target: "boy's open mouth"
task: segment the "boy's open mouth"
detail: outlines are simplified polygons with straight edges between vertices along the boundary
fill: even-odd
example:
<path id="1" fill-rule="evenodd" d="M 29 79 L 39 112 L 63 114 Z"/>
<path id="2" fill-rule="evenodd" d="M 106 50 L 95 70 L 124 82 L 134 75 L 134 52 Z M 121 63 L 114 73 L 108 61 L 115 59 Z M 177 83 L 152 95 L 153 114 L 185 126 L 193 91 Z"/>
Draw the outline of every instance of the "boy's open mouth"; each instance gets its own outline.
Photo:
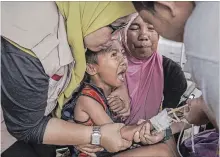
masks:
<path id="1" fill-rule="evenodd" d="M 125 76 L 126 68 L 124 68 L 120 70 L 118 74 L 118 79 L 123 82 L 124 82 Z"/>

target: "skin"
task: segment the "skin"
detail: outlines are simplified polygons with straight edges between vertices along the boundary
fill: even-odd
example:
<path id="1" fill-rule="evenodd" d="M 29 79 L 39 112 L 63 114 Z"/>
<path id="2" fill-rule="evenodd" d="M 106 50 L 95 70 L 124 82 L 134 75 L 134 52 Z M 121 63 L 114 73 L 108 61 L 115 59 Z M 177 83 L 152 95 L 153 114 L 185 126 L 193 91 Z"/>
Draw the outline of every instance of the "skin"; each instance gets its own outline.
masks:
<path id="1" fill-rule="evenodd" d="M 120 51 L 121 49 L 119 48 L 121 48 L 119 43 L 115 41 L 110 51 L 106 50 L 110 52 L 99 52 L 98 57 L 97 55 L 98 60 L 98 64 L 87 64 L 87 72 L 90 76 L 91 82 L 101 89 L 103 89 L 105 96 L 108 97 L 114 88 L 118 88 L 124 84 L 123 80 L 119 79 L 119 73 L 123 72 L 123 77 L 125 77 L 124 75 L 127 68 L 127 65 L 125 61 L 125 58 Z M 75 119 L 83 122 L 91 118 L 96 125 L 100 125 L 108 123 L 112 123 L 112 121 L 108 116 L 103 109 L 103 107 L 98 103 L 89 97 L 81 96 L 78 100 L 74 111 Z M 116 106 L 114 105 L 113 109 L 117 109 L 117 104 Z M 110 97 L 109 101 L 113 101 Z M 89 100 L 91 103 L 87 103 Z M 93 102 L 93 105 L 90 104 Z"/>
<path id="2" fill-rule="evenodd" d="M 159 37 L 157 33 L 154 29 L 152 25 L 149 24 L 144 22 L 140 16 L 138 16 L 132 23 L 128 30 L 127 35 L 127 39 L 128 47 L 132 55 L 138 59 L 146 59 L 148 58 L 156 51 L 159 38 L 157 37 Z M 162 143 L 151 146 L 148 146 L 134 149 L 126 151 L 115 156 L 142 156 L 147 154 L 149 156 L 175 156 L 176 150 L 176 145 L 173 138 L 171 138 L 171 139 L 167 141 L 168 145 Z M 160 142 L 164 137 L 164 132 L 161 134 L 156 136 L 152 135 L 150 131 L 153 128 L 150 128 L 150 124 L 144 120 L 145 121 L 141 120 L 137 123 L 142 125 L 144 121 L 145 125 L 141 128 L 141 130 L 135 133 L 134 140 L 136 142 L 140 142 L 143 144 L 154 144 Z M 167 146 L 169 145 L 175 150 L 172 150 Z M 162 150 L 159 153 L 158 150 Z"/>
<path id="3" fill-rule="evenodd" d="M 148 58 L 156 51 L 159 38 L 158 34 L 157 33 L 154 29 L 153 25 L 146 23 L 143 20 L 139 15 L 132 23 L 129 28 L 127 34 L 127 41 L 128 47 L 131 53 L 131 55 L 138 59 L 146 59 Z"/>
<path id="4" fill-rule="evenodd" d="M 98 64 L 87 64 L 87 71 L 90 76 L 92 82 L 104 90 L 106 96 L 108 96 L 114 88 L 117 88 L 123 85 L 124 81 L 119 78 L 119 75 L 122 71 L 123 79 L 125 76 L 125 72 L 127 68 L 126 59 L 120 51 L 121 51 L 121 47 L 119 43 L 115 40 L 113 44 L 110 49 L 113 49 L 109 52 L 100 53 L 98 56 Z"/>
<path id="5" fill-rule="evenodd" d="M 122 82 L 118 80 L 118 78 L 115 73 L 117 70 L 121 70 L 121 68 L 123 68 L 127 67 L 127 60 L 125 60 L 121 54 L 117 54 L 117 56 L 114 56 L 115 51 L 114 51 L 105 56 L 103 53 L 103 57 L 98 57 L 102 59 L 101 60 L 98 65 L 92 65 L 87 64 L 87 72 L 91 74 L 91 75 L 95 75 L 100 81 L 97 81 L 101 84 L 99 84 L 100 88 L 104 89 L 106 95 L 109 95 L 108 99 L 108 102 L 111 110 L 115 112 L 120 116 L 123 117 L 127 117 L 130 113 L 130 109 L 127 90 Z M 105 84 L 102 80 L 100 80 L 100 75 L 97 75 L 98 70 L 102 71 L 101 75 L 105 75 L 109 79 L 109 75 L 113 75 L 104 69 L 108 68 L 100 65 L 102 64 L 106 64 L 107 62 L 109 67 L 109 65 L 113 64 L 114 69 L 113 67 L 112 71 L 113 72 L 115 77 L 111 77 L 111 79 L 107 81 L 109 85 L 113 81 L 117 79 L 116 84 L 112 84 L 110 88 L 110 86 Z M 83 152 L 88 153 L 93 153 L 101 150 L 103 148 L 97 146 L 95 147 L 89 144 L 80 144 L 76 146 Z M 123 138 L 131 138 L 133 139 L 134 132 L 130 130 L 126 130 L 126 127 L 122 127 L 121 130 L 122 135 L 127 134 L 126 136 L 123 136 Z M 118 51 L 122 52 L 123 50 L 122 46 L 117 42 L 118 41 L 114 39 L 111 41 L 117 50 Z M 118 91 L 114 92 L 111 93 L 112 87 L 118 87 Z M 130 143 L 126 140 L 121 140 L 124 141 L 125 145 L 124 147 L 130 147 L 127 145 L 132 143 Z M 83 118 L 88 117 L 88 115 L 84 113 L 83 114 Z M 106 62 L 104 58 L 105 58 L 108 57 L 108 61 Z M 119 61 L 123 58 L 123 62 Z M 116 149 L 121 149 L 121 146 Z M 120 64 L 120 67 L 117 66 Z M 107 72 L 107 75 L 104 73 Z"/>
<path id="6" fill-rule="evenodd" d="M 113 31 L 110 27 L 106 26 L 105 26 L 89 34 L 84 38 L 84 42 L 85 46 L 86 47 L 95 52 L 97 52 L 101 50 L 105 49 L 111 45 L 114 40 L 118 39 L 118 36 L 119 30 L 118 30 L 114 32 Z M 120 18 L 113 22 L 111 25 L 116 26 L 120 28 L 120 26 L 123 26 L 128 22 L 129 16 L 125 16 L 125 17 Z"/>
<path id="7" fill-rule="evenodd" d="M 112 51 L 102 54 L 98 55 L 98 64 L 87 65 L 87 73 L 90 74 L 91 81 L 100 88 L 102 88 L 106 96 L 110 95 L 111 89 L 115 87 L 119 87 L 123 85 L 122 81 L 118 80 L 118 69 L 120 72 L 120 67 L 126 67 L 124 60 L 124 56 L 119 52 L 117 52 L 121 49 L 114 49 L 114 46 Z M 74 111 L 74 118 L 79 121 L 83 122 L 91 118 L 95 125 L 102 125 L 114 122 L 111 119 L 100 104 L 92 98 L 84 96 L 80 96 L 77 102 L 76 107 Z M 167 155 L 171 156 L 173 155 L 171 150 L 169 150 L 169 147 L 164 144 L 158 144 L 160 145 L 147 147 L 139 148 L 121 153 L 116 156 L 130 156 L 134 155 L 141 156 L 145 155 L 146 153 L 151 156 L 152 155 L 162 156 Z M 140 125 L 128 126 L 122 128 L 121 133 L 122 137 L 125 138 L 131 137 L 129 140 L 132 141 L 133 139 L 130 135 L 141 130 L 143 124 L 145 123 L 140 123 Z M 90 150 L 83 147 L 78 146 L 79 149 L 85 153 L 94 156 Z M 101 150 L 101 147 L 90 147 L 90 149 L 97 150 Z M 160 149 L 161 151 L 159 154 L 156 149 Z"/>
<path id="8" fill-rule="evenodd" d="M 139 14 L 143 19 L 144 21 L 149 23 L 153 25 L 156 32 L 165 38 L 176 41 L 183 41 L 183 37 L 184 29 L 185 24 L 192 12 L 194 7 L 194 3 L 192 2 L 185 2 L 187 1 L 182 2 L 178 1 L 174 2 L 165 2 L 157 1 L 154 3 L 155 11 L 153 12 L 143 8 L 138 7 L 136 8 L 139 13 Z"/>
<path id="9" fill-rule="evenodd" d="M 207 116 L 209 115 L 208 112 L 210 112 L 205 104 L 204 100 L 203 99 L 201 95 L 200 97 L 192 99 L 187 100 L 187 102 L 188 106 L 184 108 L 184 116 L 189 123 L 192 124 L 200 126 L 201 125 L 206 124 L 210 121 L 212 122 L 215 127 L 217 126 L 216 122 L 214 118 Z M 151 128 L 152 130 L 152 126 L 149 122 L 148 124 L 145 124 L 146 128 L 147 136 L 147 140 L 143 138 L 143 128 L 140 132 L 140 138 L 141 142 L 147 141 L 145 142 L 149 144 L 154 144 L 159 142 L 163 139 L 164 135 L 164 132 L 158 133 L 160 134 L 152 135 L 150 133 Z M 172 133 L 175 134 L 181 132 L 182 129 L 188 129 L 192 126 L 188 124 L 185 124 L 185 127 L 183 122 L 179 123 L 174 123 L 171 125 Z M 184 125 L 184 128 L 183 127 Z"/>
<path id="10" fill-rule="evenodd" d="M 54 118 L 53 118 L 49 120 L 49 121 L 45 131 L 43 140 L 43 144 L 64 145 L 85 145 L 91 142 L 91 136 L 93 127 L 91 126 L 85 126 L 78 124 L 68 122 L 60 119 Z M 122 139 L 121 134 L 121 130 L 123 130 L 124 124 L 120 123 L 115 123 L 113 124 L 107 124 L 101 127 L 101 146 L 103 147 L 110 152 L 117 152 L 124 149 L 130 147 L 131 143 L 130 138 L 133 138 L 133 136 L 135 132 L 131 132 L 127 133 L 127 136 L 122 138 L 126 138 L 128 140 Z"/>
<path id="11" fill-rule="evenodd" d="M 183 40 L 184 28 L 186 23 L 194 8 L 195 7 L 194 2 L 165 2 L 158 1 L 154 2 L 154 11 L 149 10 L 146 8 L 135 5 L 136 9 L 145 22 L 148 22 L 153 25 L 155 29 L 159 34 L 165 38 L 176 41 L 182 42 Z M 198 124 L 202 124 L 207 123 L 207 120 L 211 121 L 217 129 L 218 128 L 216 122 L 209 110 L 204 103 L 201 98 L 199 98 L 189 101 L 188 100 L 189 107 L 188 111 L 189 111 L 186 115 L 186 120 L 187 118 L 190 123 Z M 174 128 L 174 132 L 179 132 L 178 130 L 179 126 L 177 124 Z"/>
<path id="12" fill-rule="evenodd" d="M 49 121 L 47 126 L 45 130 L 43 141 L 44 144 L 65 145 L 77 145 L 81 146 L 88 151 L 92 151 L 93 152 L 101 149 L 97 146 L 96 149 L 89 149 L 91 145 L 89 144 L 91 141 L 92 127 L 88 126 L 85 126 L 77 124 L 64 121 L 56 118 L 49 119 Z M 101 127 L 101 135 L 102 133 L 101 142 L 101 146 L 108 150 L 110 152 L 117 152 L 126 148 L 130 147 L 131 143 L 129 139 L 133 138 L 135 132 L 130 131 L 128 132 L 122 123 L 113 124 L 107 124 Z M 117 39 L 117 31 L 112 34 L 113 30 L 108 27 L 104 27 L 88 35 L 84 38 L 85 46 L 90 49 L 95 51 L 99 51 L 107 47 L 111 44 L 113 40 Z M 118 23 L 117 19 L 113 24 L 122 25 L 126 22 L 126 18 L 121 18 Z M 122 137 L 126 139 L 122 139 L 121 132 L 127 132 L 126 136 Z"/>

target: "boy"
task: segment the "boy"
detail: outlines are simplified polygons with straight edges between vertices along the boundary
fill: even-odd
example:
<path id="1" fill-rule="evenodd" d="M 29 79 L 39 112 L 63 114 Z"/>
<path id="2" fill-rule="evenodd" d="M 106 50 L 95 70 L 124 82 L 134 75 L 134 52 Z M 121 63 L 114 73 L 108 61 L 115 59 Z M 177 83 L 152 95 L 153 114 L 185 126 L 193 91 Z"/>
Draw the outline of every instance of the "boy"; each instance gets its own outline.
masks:
<path id="1" fill-rule="evenodd" d="M 85 78 L 78 92 L 75 96 L 75 100 L 73 100 L 69 108 L 65 106 L 63 111 L 64 115 L 68 115 L 64 112 L 68 111 L 75 122 L 85 125 L 103 125 L 108 123 L 112 123 L 117 121 L 121 121 L 116 114 L 110 111 L 108 104 L 107 98 L 115 89 L 120 87 L 123 85 L 125 78 L 125 74 L 127 67 L 127 62 L 126 58 L 122 55 L 122 48 L 118 42 L 114 42 L 112 46 L 105 50 L 98 52 L 93 52 L 89 50 L 86 51 L 86 59 L 87 65 Z M 98 157 L 105 156 L 105 157 L 115 155 L 102 150 L 101 152 L 96 153 Z M 140 151 L 139 155 L 145 155 L 151 153 L 157 149 L 148 149 L 144 148 L 144 151 Z M 139 131 L 143 126 L 139 125 L 128 129 L 128 131 L 133 130 Z M 87 155 L 76 150 L 78 156 L 82 157 Z M 169 151 L 165 150 L 160 151 L 166 154 L 169 154 Z M 122 136 L 126 136 L 126 133 L 121 132 Z M 89 154 L 91 156 L 95 156 L 95 154 Z M 128 154 L 133 153 L 129 151 Z"/>
<path id="2" fill-rule="evenodd" d="M 83 87 L 77 100 L 76 105 L 74 109 L 74 121 L 88 125 L 101 125 L 114 122 L 118 120 L 114 114 L 108 108 L 107 98 L 115 88 L 117 88 L 123 85 L 127 66 L 125 58 L 122 54 L 119 49 L 119 45 L 115 43 L 111 47 L 106 50 L 101 51 L 97 53 L 98 52 L 93 52 L 89 50 L 86 51 L 86 58 L 87 66 L 86 73 L 87 81 L 83 82 Z"/>
<path id="3" fill-rule="evenodd" d="M 115 88 L 122 86 L 124 82 L 125 74 L 127 68 L 127 64 L 126 59 L 121 52 L 121 47 L 118 42 L 114 42 L 112 46 L 105 50 L 101 50 L 100 52 L 94 52 L 88 49 L 87 48 L 86 55 L 86 61 L 87 65 L 85 77 L 75 96 L 74 95 L 75 99 L 65 106 L 62 112 L 63 116 L 62 118 L 67 120 L 70 114 L 76 123 L 78 123 L 91 126 L 96 125 L 101 125 L 121 121 L 120 119 L 116 117 L 116 114 L 110 111 L 107 98 Z M 107 156 L 106 152 L 100 152 L 98 156 Z M 83 153 L 79 153 L 78 156 L 87 156 Z"/>
<path id="4" fill-rule="evenodd" d="M 112 112 L 109 108 L 107 98 L 115 89 L 121 87 L 124 83 L 125 78 L 125 74 L 127 67 L 127 61 L 125 56 L 123 55 L 121 46 L 118 42 L 114 42 L 111 47 L 105 50 L 98 52 L 93 52 L 90 50 L 86 50 L 86 59 L 87 65 L 85 77 L 81 85 L 78 90 L 73 97 L 76 99 L 70 101 L 69 105 L 65 106 L 62 112 L 62 118 L 68 120 L 72 118 L 75 122 L 85 125 L 102 125 L 115 122 L 122 121 L 118 118 L 119 116 Z M 156 147 L 152 146 L 148 148 L 143 147 L 143 149 L 139 148 L 127 151 L 126 152 L 127 154 L 134 153 L 142 156 L 147 154 L 152 155 L 156 154 L 157 156 L 161 154 L 162 156 L 166 155 L 171 157 L 170 151 L 163 146 L 165 145 L 160 145 Z M 129 132 L 135 132 L 140 131 L 143 125 L 135 125 L 128 127 L 127 132 L 121 132 L 123 138 Z M 102 151 L 95 154 L 88 154 L 91 156 L 104 156 L 106 157 L 115 155 L 106 151 Z M 80 152 L 76 149 L 77 156 L 84 157 L 89 155 Z M 158 155 L 158 148 L 162 150 L 160 152 Z M 124 119 L 124 117 L 121 118 Z"/>
<path id="5" fill-rule="evenodd" d="M 107 98 L 111 93 L 115 89 L 123 85 L 125 77 L 125 74 L 127 67 L 126 59 L 121 52 L 120 45 L 119 43 L 115 42 L 112 46 L 105 50 L 98 52 L 94 52 L 90 50 L 86 50 L 86 61 L 87 65 L 85 77 L 83 84 L 81 85 L 81 89 L 77 98 L 73 113 L 73 118 L 75 122 L 85 125 L 102 125 L 108 123 L 118 122 L 121 121 L 116 115 L 116 114 L 111 111 L 108 106 L 108 102 Z M 95 153 L 99 156 L 109 156 L 108 152 L 104 151 L 103 152 Z M 85 154 L 81 153 L 77 156 L 85 156 Z"/>

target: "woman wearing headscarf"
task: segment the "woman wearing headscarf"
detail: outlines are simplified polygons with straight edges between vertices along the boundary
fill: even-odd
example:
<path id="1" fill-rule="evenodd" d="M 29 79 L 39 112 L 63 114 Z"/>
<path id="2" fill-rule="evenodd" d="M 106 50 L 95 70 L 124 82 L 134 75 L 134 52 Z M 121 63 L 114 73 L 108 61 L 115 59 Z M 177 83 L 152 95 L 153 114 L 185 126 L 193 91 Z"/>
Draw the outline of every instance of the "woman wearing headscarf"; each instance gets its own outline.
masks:
<path id="1" fill-rule="evenodd" d="M 126 82 L 128 89 L 129 94 L 131 101 L 131 113 L 126 122 L 128 124 L 136 124 L 139 119 L 149 119 L 154 116 L 157 115 L 161 108 L 175 108 L 178 104 L 182 95 L 185 91 L 187 87 L 187 83 L 183 72 L 180 66 L 176 63 L 170 59 L 160 55 L 157 51 L 157 46 L 159 38 L 158 34 L 154 29 L 152 25 L 145 23 L 137 13 L 130 15 L 130 20 L 127 26 L 122 31 L 122 41 L 128 61 L 128 69 L 126 73 Z"/>
<path id="2" fill-rule="evenodd" d="M 52 112 L 57 108 L 56 116 L 60 118 L 60 111 L 62 107 L 72 96 L 73 91 L 77 88 L 84 75 L 86 65 L 84 52 L 86 48 L 97 51 L 109 46 L 112 36 L 113 31 L 123 25 L 121 21 L 117 22 L 116 20 L 129 14 L 134 12 L 134 8 L 130 2 L 57 2 L 57 6 L 54 2 L 4 2 L 2 5 L 2 40 L 1 44 L 2 60 L 2 99 L 1 103 L 4 117 L 4 121 L 10 134 L 19 140 L 3 153 L 2 156 L 18 156 L 15 150 L 19 150 L 19 156 L 30 156 L 35 157 L 54 156 L 54 150 L 48 151 L 49 146 L 44 146 L 40 144 L 67 145 L 72 145 L 89 144 L 93 133 L 93 128 L 67 122 L 52 116 Z M 130 142 L 122 139 L 120 134 L 121 124 L 113 124 L 101 127 L 101 138 L 98 139 L 102 146 L 112 152 L 124 149 L 130 146 Z M 8 137 L 5 142 L 10 145 L 16 140 L 14 138 L 11 142 Z M 5 144 L 3 138 L 1 143 Z M 111 134 L 112 137 L 107 137 Z"/>
<path id="3" fill-rule="evenodd" d="M 130 98 L 130 117 L 129 115 L 125 122 L 127 124 L 137 124 L 140 119 L 148 120 L 159 113 L 161 109 L 168 108 L 174 108 L 177 106 L 182 95 L 185 91 L 187 86 L 186 80 L 183 72 L 178 64 L 171 60 L 165 57 L 160 55 L 157 51 L 157 46 L 159 38 L 158 34 L 154 29 L 152 25 L 145 23 L 137 13 L 133 13 L 135 14 L 130 15 L 130 20 L 125 28 L 121 30 L 122 44 L 124 48 L 124 52 L 127 58 L 128 62 L 128 68 L 126 74 L 126 83 L 128 91 Z M 176 145 L 172 138 L 166 142 L 170 143 L 168 145 L 161 143 L 152 146 L 157 150 L 170 150 L 172 153 L 166 156 L 176 156 Z M 148 147 L 139 148 L 142 150 L 135 149 L 132 153 L 134 155 L 140 151 L 146 151 L 146 149 L 152 149 Z M 153 154 L 150 156 L 157 156 L 161 153 L 157 151 L 156 152 L 152 151 Z M 148 142 L 146 138 L 140 140 L 144 144 Z M 126 156 L 128 152 L 124 152 L 122 155 Z M 172 151 L 171 151 L 170 147 L 172 147 Z"/>

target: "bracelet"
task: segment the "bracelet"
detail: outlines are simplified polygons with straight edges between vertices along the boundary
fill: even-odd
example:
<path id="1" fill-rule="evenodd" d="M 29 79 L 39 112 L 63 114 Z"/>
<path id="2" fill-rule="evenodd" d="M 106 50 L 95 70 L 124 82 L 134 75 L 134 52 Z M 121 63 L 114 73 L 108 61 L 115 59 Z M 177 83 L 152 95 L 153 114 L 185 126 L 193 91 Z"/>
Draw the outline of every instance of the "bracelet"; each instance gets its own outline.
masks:
<path id="1" fill-rule="evenodd" d="M 166 128 L 164 131 L 165 135 L 163 141 L 164 142 L 168 140 L 172 137 L 172 131 L 170 127 Z"/>

